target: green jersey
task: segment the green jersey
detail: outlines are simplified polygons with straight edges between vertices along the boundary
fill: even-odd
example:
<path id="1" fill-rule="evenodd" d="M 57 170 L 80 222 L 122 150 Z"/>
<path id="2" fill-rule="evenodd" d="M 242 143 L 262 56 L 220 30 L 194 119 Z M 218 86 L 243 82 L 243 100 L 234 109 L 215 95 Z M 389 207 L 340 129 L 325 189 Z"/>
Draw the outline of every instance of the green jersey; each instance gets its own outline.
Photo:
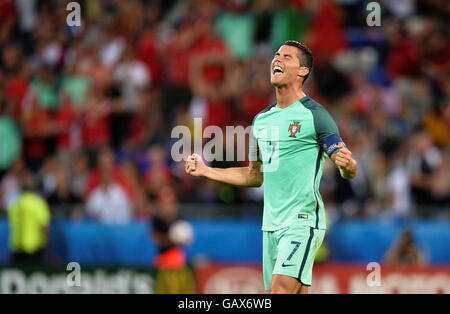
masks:
<path id="1" fill-rule="evenodd" d="M 326 109 L 307 96 L 283 109 L 279 108 L 276 104 L 270 106 L 255 116 L 252 127 L 249 158 L 253 161 L 261 161 L 264 179 L 264 210 L 262 231 L 275 231 L 290 225 L 296 220 L 315 229 L 326 229 L 326 219 L 323 201 L 319 191 L 319 187 L 325 158 L 337 151 L 336 146 L 342 142 L 335 122 Z"/>

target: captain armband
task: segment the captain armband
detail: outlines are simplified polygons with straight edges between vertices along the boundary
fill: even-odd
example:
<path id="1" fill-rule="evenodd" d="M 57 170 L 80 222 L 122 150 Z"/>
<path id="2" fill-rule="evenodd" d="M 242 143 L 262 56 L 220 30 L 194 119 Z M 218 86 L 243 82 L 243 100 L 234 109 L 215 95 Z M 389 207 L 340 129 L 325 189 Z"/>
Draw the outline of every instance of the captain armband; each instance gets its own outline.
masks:
<path id="1" fill-rule="evenodd" d="M 339 151 L 338 145 L 341 144 L 345 147 L 346 147 L 346 145 L 338 134 L 332 134 L 325 138 L 322 145 L 323 149 L 327 154 L 329 157 L 338 151 Z"/>

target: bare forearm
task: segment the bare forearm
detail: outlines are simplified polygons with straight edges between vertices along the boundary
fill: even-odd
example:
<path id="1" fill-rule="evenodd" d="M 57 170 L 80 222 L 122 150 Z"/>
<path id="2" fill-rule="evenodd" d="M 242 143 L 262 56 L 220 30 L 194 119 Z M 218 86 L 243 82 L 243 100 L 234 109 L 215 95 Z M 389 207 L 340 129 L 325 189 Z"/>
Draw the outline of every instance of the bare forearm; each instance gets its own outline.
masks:
<path id="1" fill-rule="evenodd" d="M 211 168 L 209 166 L 205 172 L 204 177 L 212 180 L 229 184 L 237 186 L 248 187 L 259 187 L 262 183 L 262 174 L 257 174 L 253 173 L 248 167 L 241 167 L 221 169 L 222 168 Z"/>
<path id="2" fill-rule="evenodd" d="M 250 161 L 248 167 L 241 167 L 221 169 L 222 168 L 213 168 L 206 166 L 198 154 L 193 154 L 187 158 L 185 165 L 185 170 L 187 174 L 198 177 L 204 177 L 212 180 L 237 186 L 248 187 L 254 187 L 261 186 L 263 181 L 263 175 L 261 171 L 261 163 L 256 161 Z"/>

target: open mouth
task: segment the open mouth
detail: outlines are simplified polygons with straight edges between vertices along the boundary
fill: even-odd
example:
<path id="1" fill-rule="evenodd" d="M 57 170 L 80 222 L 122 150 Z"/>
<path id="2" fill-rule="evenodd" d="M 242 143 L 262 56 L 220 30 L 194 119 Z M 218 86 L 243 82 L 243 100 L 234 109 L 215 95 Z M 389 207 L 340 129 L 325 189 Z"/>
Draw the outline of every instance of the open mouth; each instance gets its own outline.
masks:
<path id="1" fill-rule="evenodd" d="M 273 75 L 279 75 L 283 74 L 283 71 L 281 67 L 279 66 L 274 66 L 273 71 Z"/>

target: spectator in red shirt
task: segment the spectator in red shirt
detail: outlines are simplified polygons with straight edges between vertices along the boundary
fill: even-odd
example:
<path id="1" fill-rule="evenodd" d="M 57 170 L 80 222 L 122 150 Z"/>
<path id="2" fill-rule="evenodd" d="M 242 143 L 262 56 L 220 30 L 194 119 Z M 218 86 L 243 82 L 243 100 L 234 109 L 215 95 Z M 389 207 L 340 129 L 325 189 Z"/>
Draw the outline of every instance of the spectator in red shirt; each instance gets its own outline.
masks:
<path id="1" fill-rule="evenodd" d="M 109 128 L 110 106 L 107 100 L 100 95 L 98 91 L 92 90 L 88 97 L 88 104 L 82 118 L 82 131 L 83 143 L 86 148 L 92 152 L 94 152 L 100 148 L 110 143 L 110 130 Z"/>
<path id="2" fill-rule="evenodd" d="M 79 127 L 78 114 L 75 110 L 70 98 L 69 94 L 63 92 L 60 96 L 60 103 L 57 111 L 56 118 L 58 126 L 59 135 L 58 140 L 58 147 L 59 151 L 67 152 L 72 151 L 77 148 L 78 145 L 81 144 L 78 135 Z"/>
<path id="3" fill-rule="evenodd" d="M 317 65 L 320 65 L 321 60 L 327 60 L 339 53 L 348 49 L 348 44 L 345 35 L 341 8 L 335 3 L 331 1 L 322 1 L 318 2 L 312 1 L 307 3 L 316 11 L 312 23 L 307 36 L 310 48 L 314 53 Z"/>
<path id="4" fill-rule="evenodd" d="M 387 71 L 391 79 L 395 79 L 401 77 L 407 77 L 412 78 L 417 77 L 420 73 L 421 68 L 420 65 L 420 53 L 419 48 L 415 42 L 408 36 L 408 34 L 397 25 L 396 27 L 387 28 L 387 37 L 390 44 L 390 48 L 388 58 Z"/>
<path id="5" fill-rule="evenodd" d="M 137 47 L 136 55 L 139 60 L 145 64 L 149 72 L 152 79 L 152 84 L 161 85 L 163 78 L 163 69 L 161 61 L 162 57 L 159 52 L 157 44 L 158 40 L 156 32 L 151 29 L 144 33 L 141 37 Z"/>
<path id="6" fill-rule="evenodd" d="M 269 73 L 267 66 L 264 60 L 260 61 L 258 60 L 252 65 L 245 67 L 243 75 L 239 75 L 241 82 L 241 87 L 246 86 L 238 93 L 242 95 L 241 100 L 240 112 L 239 116 L 243 118 L 242 125 L 251 125 L 255 115 L 262 111 L 271 102 L 272 92 L 271 84 L 268 84 L 269 80 L 267 77 Z"/>
<path id="7" fill-rule="evenodd" d="M 19 118 L 21 113 L 21 106 L 24 99 L 28 92 L 29 85 L 28 70 L 28 64 L 24 60 L 18 46 L 10 44 L 4 48 L 1 55 L 0 68 L 5 75 L 4 98 L 12 107 L 12 113 L 15 118 Z"/>
<path id="8" fill-rule="evenodd" d="M 233 124 L 233 110 L 231 102 L 231 98 L 233 93 L 233 85 L 231 79 L 231 71 L 232 67 L 230 57 L 225 45 L 214 33 L 212 21 L 204 21 L 201 29 L 202 37 L 195 49 L 195 53 L 192 57 L 190 69 L 190 77 L 191 87 L 195 95 L 204 101 L 204 115 L 205 119 L 203 122 L 203 126 L 213 125 L 223 127 Z"/>
<path id="9" fill-rule="evenodd" d="M 57 125 L 54 118 L 54 114 L 48 109 L 40 107 L 38 101 L 35 99 L 31 99 L 29 106 L 25 108 L 22 114 L 22 123 L 24 130 L 24 154 L 28 164 L 33 170 L 37 170 L 41 165 L 47 155 L 53 153 L 54 148 L 52 139 L 57 135 Z"/>
<path id="10" fill-rule="evenodd" d="M 97 161 L 97 165 L 95 169 L 91 171 L 88 180 L 86 188 L 86 196 L 88 196 L 94 189 L 100 185 L 101 179 L 101 173 L 108 173 L 108 176 L 111 177 L 113 182 L 119 184 L 125 191 L 129 199 L 132 200 L 133 198 L 133 192 L 132 188 L 128 183 L 126 179 L 120 166 L 115 165 L 115 159 L 113 151 L 107 147 L 103 147 L 98 154 Z"/>

